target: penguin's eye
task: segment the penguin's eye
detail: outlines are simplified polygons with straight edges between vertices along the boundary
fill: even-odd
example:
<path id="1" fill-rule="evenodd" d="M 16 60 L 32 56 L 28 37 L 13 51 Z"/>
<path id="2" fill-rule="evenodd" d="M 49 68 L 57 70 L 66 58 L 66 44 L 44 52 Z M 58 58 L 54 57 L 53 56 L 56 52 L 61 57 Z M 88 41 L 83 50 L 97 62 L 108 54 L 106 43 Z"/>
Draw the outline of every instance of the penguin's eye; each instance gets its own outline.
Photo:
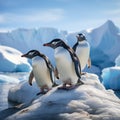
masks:
<path id="1" fill-rule="evenodd" d="M 31 57 L 34 53 L 35 52 L 30 52 L 29 54 Z"/>
<path id="2" fill-rule="evenodd" d="M 58 43 L 56 42 L 51 43 L 54 45 L 55 45 Z"/>
<path id="3" fill-rule="evenodd" d="M 79 37 L 83 37 L 83 35 L 82 35 Z"/>

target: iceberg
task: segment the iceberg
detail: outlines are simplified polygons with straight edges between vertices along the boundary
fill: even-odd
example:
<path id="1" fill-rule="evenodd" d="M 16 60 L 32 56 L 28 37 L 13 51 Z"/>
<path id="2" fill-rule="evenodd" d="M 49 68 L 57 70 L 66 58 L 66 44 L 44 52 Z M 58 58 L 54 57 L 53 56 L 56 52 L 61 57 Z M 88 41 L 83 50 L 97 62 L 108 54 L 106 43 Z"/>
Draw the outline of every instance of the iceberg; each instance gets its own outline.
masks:
<path id="1" fill-rule="evenodd" d="M 119 54 L 115 60 L 115 66 L 120 66 L 120 56 Z"/>
<path id="2" fill-rule="evenodd" d="M 37 93 L 40 91 L 35 81 L 33 80 L 34 81 L 31 87 L 28 82 L 29 81 L 23 81 L 19 83 L 20 84 L 16 86 L 11 88 L 9 91 L 8 96 L 8 100 L 13 102 L 20 103 L 26 103 L 26 104 L 32 101 L 32 99 L 36 96 L 36 92 Z"/>
<path id="3" fill-rule="evenodd" d="M 86 35 L 87 33 L 88 40 L 90 44 L 91 48 L 91 57 L 93 64 L 101 68 L 102 69 L 106 67 L 114 66 L 115 64 L 115 62 L 114 62 L 116 58 L 120 53 L 120 49 L 119 44 L 120 39 L 119 28 L 116 26 L 115 25 L 111 20 L 109 20 L 101 26 L 97 28 L 92 30 L 89 32 L 85 31 Z"/>
<path id="4" fill-rule="evenodd" d="M 31 66 L 28 62 L 27 59 L 25 59 L 21 58 L 22 53 L 19 51 L 13 48 L 6 46 L 1 45 L 0 48 L 0 71 L 3 72 L 29 72 L 31 70 Z"/>
<path id="5" fill-rule="evenodd" d="M 111 67 L 103 69 L 102 73 L 101 77 L 102 76 L 103 81 L 102 82 L 103 84 L 107 89 L 120 90 L 120 67 L 114 66 L 116 67 Z"/>

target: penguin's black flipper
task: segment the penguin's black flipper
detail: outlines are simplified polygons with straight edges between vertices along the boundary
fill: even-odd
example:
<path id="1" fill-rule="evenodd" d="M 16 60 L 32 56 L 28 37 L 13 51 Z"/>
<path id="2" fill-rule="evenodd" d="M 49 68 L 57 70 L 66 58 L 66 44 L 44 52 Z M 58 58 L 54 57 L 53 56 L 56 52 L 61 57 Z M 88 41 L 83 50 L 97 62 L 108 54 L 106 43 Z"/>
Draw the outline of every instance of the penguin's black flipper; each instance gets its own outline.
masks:
<path id="1" fill-rule="evenodd" d="M 34 70 L 32 70 L 29 76 L 29 82 L 28 80 L 29 84 L 30 85 L 32 86 L 32 81 L 34 76 L 33 71 Z"/>
<path id="2" fill-rule="evenodd" d="M 78 42 L 72 47 L 75 52 L 78 45 Z"/>
<path id="3" fill-rule="evenodd" d="M 68 50 L 71 56 L 72 60 L 74 64 L 75 70 L 78 77 L 79 78 L 81 78 L 81 67 L 80 62 L 77 56 L 72 48 L 69 48 Z"/>
<path id="4" fill-rule="evenodd" d="M 78 81 L 76 85 L 76 86 L 83 85 L 84 84 L 79 78 Z"/>
<path id="5" fill-rule="evenodd" d="M 91 66 L 91 60 L 89 56 L 88 63 L 88 68 L 92 67 Z"/>
<path id="6" fill-rule="evenodd" d="M 56 78 L 59 79 L 59 73 L 57 67 L 55 67 L 54 72 Z"/>
<path id="7" fill-rule="evenodd" d="M 51 81 L 54 85 L 54 73 L 53 75 L 54 71 L 54 68 L 51 63 L 47 56 L 44 55 L 43 57 L 49 70 L 51 79 Z"/>
<path id="8" fill-rule="evenodd" d="M 81 67 L 79 62 L 80 61 L 75 59 L 74 62 L 75 70 L 78 77 L 81 78 Z"/>
<path id="9" fill-rule="evenodd" d="M 82 85 L 80 84 L 85 84 L 80 80 L 81 76 L 81 67 L 79 59 L 75 53 L 73 49 L 69 48 L 68 50 L 70 54 L 74 64 L 75 70 L 76 73 L 78 77 L 78 81 L 77 84 Z"/>

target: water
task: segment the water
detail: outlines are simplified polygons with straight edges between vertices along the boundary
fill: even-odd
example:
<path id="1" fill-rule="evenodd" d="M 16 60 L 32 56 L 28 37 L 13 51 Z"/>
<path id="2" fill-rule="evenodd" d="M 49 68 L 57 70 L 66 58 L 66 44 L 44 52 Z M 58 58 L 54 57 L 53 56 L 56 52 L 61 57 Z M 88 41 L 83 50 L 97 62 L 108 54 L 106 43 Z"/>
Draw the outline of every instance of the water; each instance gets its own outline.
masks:
<path id="1" fill-rule="evenodd" d="M 0 84 L 0 111 L 1 111 L 11 106 L 8 102 L 7 96 L 8 98 L 8 93 L 9 89 L 15 85 L 16 84 Z"/>
<path id="2" fill-rule="evenodd" d="M 18 84 L 16 83 L 12 83 L 14 84 L 8 83 L 0 83 L 0 111 L 1 111 L 8 108 L 9 107 L 11 107 L 11 105 L 8 101 L 8 93 L 10 88 L 15 86 L 16 85 Z M 2 75 L 10 76 L 11 77 L 16 78 L 20 81 L 28 80 L 29 73 L 19 72 L 21 73 L 0 73 Z"/>

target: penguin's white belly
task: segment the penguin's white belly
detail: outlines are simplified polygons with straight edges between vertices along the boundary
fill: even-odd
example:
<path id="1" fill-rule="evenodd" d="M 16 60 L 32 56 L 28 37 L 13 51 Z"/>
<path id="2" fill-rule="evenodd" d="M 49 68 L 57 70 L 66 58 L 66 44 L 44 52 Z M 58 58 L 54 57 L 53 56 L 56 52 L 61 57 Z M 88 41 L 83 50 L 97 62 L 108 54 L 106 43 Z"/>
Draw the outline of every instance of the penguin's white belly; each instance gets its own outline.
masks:
<path id="1" fill-rule="evenodd" d="M 76 52 L 77 55 L 79 59 L 81 66 L 81 70 L 83 70 L 85 68 L 89 58 L 89 54 L 90 48 L 88 47 L 79 47 L 81 46 L 77 47 Z"/>
<path id="2" fill-rule="evenodd" d="M 47 67 L 45 62 L 43 58 L 37 57 L 34 58 L 36 59 L 33 59 L 32 63 L 34 76 L 37 84 L 38 84 L 39 87 L 41 87 L 45 85 L 47 85 L 50 89 L 52 86 L 52 84 L 50 76 L 49 69 Z"/>
<path id="3" fill-rule="evenodd" d="M 62 50 L 55 51 L 55 56 L 57 68 L 60 75 L 60 79 L 64 82 L 62 83 L 65 83 L 69 81 L 72 83 L 70 84 L 76 84 L 78 79 L 78 78 L 75 71 L 74 65 L 72 61 L 71 57 L 68 51 L 64 49 L 60 49 Z"/>

